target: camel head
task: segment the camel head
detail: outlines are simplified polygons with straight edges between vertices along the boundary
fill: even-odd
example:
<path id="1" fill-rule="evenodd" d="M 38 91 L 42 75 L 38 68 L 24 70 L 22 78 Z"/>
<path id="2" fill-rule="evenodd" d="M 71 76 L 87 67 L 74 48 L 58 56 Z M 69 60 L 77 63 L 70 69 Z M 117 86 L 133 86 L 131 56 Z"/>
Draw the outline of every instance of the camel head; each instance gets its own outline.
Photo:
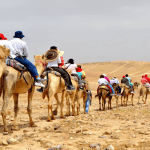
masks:
<path id="1" fill-rule="evenodd" d="M 44 55 L 34 55 L 35 63 L 35 65 L 37 69 L 39 76 L 43 73 L 44 70 L 47 65 L 47 63 L 44 57 Z"/>
<path id="2" fill-rule="evenodd" d="M 6 59 L 10 54 L 10 50 L 7 48 L 5 47 L 7 46 L 4 46 L 0 45 L 0 59 Z M 6 60 L 4 60 L 4 61 L 5 61 Z"/>
<path id="3" fill-rule="evenodd" d="M 134 82 L 133 87 L 134 85 L 134 89 L 137 89 L 140 84 L 139 82 Z"/>

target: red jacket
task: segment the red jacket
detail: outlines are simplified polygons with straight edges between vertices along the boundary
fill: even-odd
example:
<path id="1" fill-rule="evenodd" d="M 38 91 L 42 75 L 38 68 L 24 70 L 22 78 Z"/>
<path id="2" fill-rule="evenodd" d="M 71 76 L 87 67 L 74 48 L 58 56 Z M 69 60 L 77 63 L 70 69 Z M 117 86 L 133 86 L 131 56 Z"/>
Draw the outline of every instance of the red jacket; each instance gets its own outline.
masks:
<path id="1" fill-rule="evenodd" d="M 61 60 L 61 64 L 58 66 L 62 68 L 63 64 L 64 66 L 64 61 L 63 56 L 60 56 Z"/>
<path id="2" fill-rule="evenodd" d="M 146 74 L 145 73 L 145 78 L 148 82 L 149 84 L 150 82 L 150 78 L 146 76 L 148 75 Z"/>

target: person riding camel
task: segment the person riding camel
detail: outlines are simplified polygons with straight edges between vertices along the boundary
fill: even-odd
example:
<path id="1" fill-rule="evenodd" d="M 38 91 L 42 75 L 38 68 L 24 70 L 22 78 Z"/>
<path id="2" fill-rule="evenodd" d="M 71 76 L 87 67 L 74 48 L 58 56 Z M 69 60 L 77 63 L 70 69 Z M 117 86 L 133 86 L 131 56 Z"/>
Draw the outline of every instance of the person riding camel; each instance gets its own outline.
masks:
<path id="1" fill-rule="evenodd" d="M 36 86 L 45 87 L 45 86 L 42 82 L 46 80 L 47 79 L 41 79 L 38 74 L 36 67 L 27 59 L 28 55 L 28 48 L 26 44 L 26 42 L 22 41 L 22 38 L 25 37 L 22 32 L 23 31 L 16 31 L 14 37 L 13 35 L 13 39 L 10 42 L 13 48 L 14 49 L 10 49 L 11 53 L 10 57 L 13 59 L 14 59 L 24 65 L 30 73 L 31 75 L 34 79 L 34 85 Z"/>
<path id="2" fill-rule="evenodd" d="M 143 74 L 141 81 L 142 85 L 144 85 L 148 83 L 148 82 L 144 75 Z"/>
<path id="3" fill-rule="evenodd" d="M 112 86 L 110 83 L 110 81 L 106 74 L 103 74 L 104 78 L 108 81 L 107 85 L 108 83 L 108 86 L 110 86 L 113 94 L 110 95 L 116 95 Z"/>
<path id="4" fill-rule="evenodd" d="M 63 57 L 64 51 L 62 51 L 58 50 L 61 61 L 61 65 L 60 63 L 59 66 L 61 69 L 64 65 L 64 58 Z"/>
<path id="5" fill-rule="evenodd" d="M 129 84 L 131 85 L 131 90 L 133 86 L 133 84 L 131 82 L 131 78 L 127 75 L 129 74 L 127 74 L 125 75 L 128 80 L 129 80 Z"/>
<path id="6" fill-rule="evenodd" d="M 131 90 L 132 90 L 132 86 L 129 84 L 129 80 L 126 78 L 127 77 L 123 75 L 121 81 L 121 83 L 123 83 L 130 87 Z M 133 91 L 132 91 L 130 92 L 133 93 L 135 92 Z"/>
<path id="7" fill-rule="evenodd" d="M 118 89 L 118 93 L 121 93 L 121 87 L 119 85 L 119 81 L 116 77 L 115 75 L 110 81 L 110 84 L 113 85 L 114 83 L 118 85 L 117 87 Z"/>
<path id="8" fill-rule="evenodd" d="M 147 74 L 145 74 L 145 78 L 148 82 L 150 85 L 150 79 Z"/>
<path id="9" fill-rule="evenodd" d="M 85 90 L 82 88 L 82 83 L 81 79 L 78 75 L 76 71 L 77 65 L 75 64 L 73 59 L 69 59 L 65 65 L 65 69 L 67 69 L 71 71 L 71 75 L 74 76 L 76 76 L 78 79 L 79 86 L 81 90 Z M 81 75 L 82 77 L 82 72 Z"/>
<path id="10" fill-rule="evenodd" d="M 86 78 L 86 74 L 83 70 L 82 68 L 81 70 L 81 65 L 77 65 L 77 73 L 80 72 L 82 73 L 82 79 L 85 79 Z"/>
<path id="11" fill-rule="evenodd" d="M 47 70 L 51 70 L 51 68 L 56 71 L 59 72 L 65 81 L 65 85 L 67 86 L 66 90 L 68 91 L 75 90 L 75 88 L 72 84 L 70 76 L 66 70 L 62 68 L 59 67 L 60 63 L 61 65 L 61 60 L 59 55 L 58 50 L 56 46 L 52 46 L 45 54 L 46 61 L 48 62 L 47 69 Z"/>
<path id="12" fill-rule="evenodd" d="M 110 86 L 108 84 L 110 83 L 105 79 L 104 75 L 100 75 L 100 79 L 98 81 L 99 87 L 98 85 L 97 92 L 98 94 L 98 90 L 100 86 L 104 85 L 108 87 L 110 92 L 110 95 L 113 96 L 114 94 L 113 95 L 112 90 Z"/>

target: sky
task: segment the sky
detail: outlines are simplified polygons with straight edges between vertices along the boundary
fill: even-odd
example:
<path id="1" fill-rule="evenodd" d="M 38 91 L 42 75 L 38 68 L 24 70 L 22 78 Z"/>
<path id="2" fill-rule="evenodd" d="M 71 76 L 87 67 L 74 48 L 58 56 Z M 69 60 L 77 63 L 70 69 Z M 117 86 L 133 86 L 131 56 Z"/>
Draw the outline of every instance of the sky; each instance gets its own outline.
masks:
<path id="1" fill-rule="evenodd" d="M 128 60 L 141 61 L 150 61 L 150 0 L 77 0 L 8 0 L 0 0 L 1 5 L 0 12 L 1 15 L 0 20 L 0 33 L 2 33 L 10 40 L 13 38 L 15 31 L 21 30 L 25 36 L 23 39 L 26 42 L 29 49 L 29 60 L 34 63 L 34 55 L 42 55 L 53 46 L 57 46 L 60 50 L 65 52 L 64 55 L 65 63 L 70 58 L 74 59 L 76 63 L 84 63 L 95 62 Z"/>

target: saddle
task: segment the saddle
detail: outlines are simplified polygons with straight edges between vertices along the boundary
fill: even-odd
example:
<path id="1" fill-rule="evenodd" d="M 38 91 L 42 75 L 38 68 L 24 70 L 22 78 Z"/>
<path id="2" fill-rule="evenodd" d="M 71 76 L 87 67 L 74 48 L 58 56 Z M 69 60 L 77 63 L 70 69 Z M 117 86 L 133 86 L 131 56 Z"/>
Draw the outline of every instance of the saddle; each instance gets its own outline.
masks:
<path id="1" fill-rule="evenodd" d="M 101 85 L 97 88 L 102 89 L 104 89 L 108 91 L 109 91 L 109 88 L 105 85 L 101 84 L 103 85 Z"/>
<path id="2" fill-rule="evenodd" d="M 147 88 L 148 90 L 149 88 L 149 86 L 145 84 L 142 85 L 142 86 Z"/>
<path id="3" fill-rule="evenodd" d="M 6 61 L 6 65 L 11 67 L 21 72 L 26 71 L 27 71 L 27 69 L 24 65 L 17 61 L 13 59 L 7 58 Z"/>
<path id="4" fill-rule="evenodd" d="M 129 89 L 131 89 L 129 86 L 124 83 L 119 84 L 120 87 L 125 87 Z"/>
<path id="5" fill-rule="evenodd" d="M 76 80 L 74 81 L 78 82 L 78 78 L 76 76 L 72 76 L 71 74 L 71 79 Z"/>

